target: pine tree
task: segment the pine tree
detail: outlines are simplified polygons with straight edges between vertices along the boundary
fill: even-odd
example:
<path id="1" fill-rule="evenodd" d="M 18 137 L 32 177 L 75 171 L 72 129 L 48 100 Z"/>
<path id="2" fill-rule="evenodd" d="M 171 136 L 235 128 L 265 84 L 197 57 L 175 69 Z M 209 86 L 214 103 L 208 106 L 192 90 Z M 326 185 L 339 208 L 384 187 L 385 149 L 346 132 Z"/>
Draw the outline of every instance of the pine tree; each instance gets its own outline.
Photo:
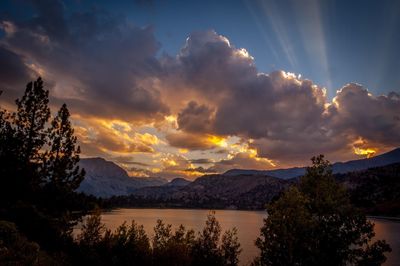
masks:
<path id="1" fill-rule="evenodd" d="M 329 162 L 324 159 L 323 155 L 311 158 L 313 165 L 307 168 L 305 176 L 301 178 L 299 187 L 292 187 L 279 199 L 268 206 L 268 218 L 264 220 L 264 225 L 261 231 L 261 236 L 257 239 L 256 244 L 261 250 L 261 256 L 255 261 L 256 265 L 358 265 L 379 265 L 385 261 L 384 253 L 391 251 L 389 245 L 380 240 L 373 242 L 374 232 L 372 223 L 367 220 L 366 216 L 352 206 L 345 188 L 335 181 Z"/>
<path id="2" fill-rule="evenodd" d="M 85 174 L 84 170 L 79 168 L 77 164 L 79 161 L 80 147 L 76 145 L 77 139 L 74 135 L 74 131 L 69 120 L 70 114 L 66 105 L 64 103 L 52 121 L 48 132 L 49 144 L 50 150 L 46 152 L 45 159 L 46 157 L 46 167 L 45 167 L 47 176 L 46 178 L 48 183 L 59 190 L 61 189 L 70 192 L 76 190 L 79 186 L 83 179 Z"/>
<path id="3" fill-rule="evenodd" d="M 25 92 L 22 98 L 16 100 L 17 111 L 11 114 L 8 121 L 2 125 L 2 131 L 6 131 L 4 150 L 8 152 L 6 163 L 6 169 L 11 169 L 7 175 L 8 180 L 7 185 L 9 191 L 8 195 L 9 199 L 22 200 L 30 198 L 38 191 L 41 183 L 40 171 L 43 157 L 42 149 L 46 138 L 46 124 L 50 115 L 50 110 L 48 106 L 48 91 L 43 89 L 43 80 L 39 77 L 35 82 L 31 82 L 27 84 Z"/>
<path id="4" fill-rule="evenodd" d="M 28 83 L 24 94 L 22 98 L 16 100 L 17 108 L 17 112 L 14 116 L 15 121 L 17 138 L 22 141 L 20 149 L 22 158 L 25 163 L 34 162 L 38 162 L 40 159 L 40 152 L 39 152 L 45 143 L 46 137 L 46 129 L 45 127 L 50 117 L 50 109 L 48 106 L 49 100 L 48 96 L 50 91 L 43 89 L 43 80 L 39 77 L 35 82 Z"/>

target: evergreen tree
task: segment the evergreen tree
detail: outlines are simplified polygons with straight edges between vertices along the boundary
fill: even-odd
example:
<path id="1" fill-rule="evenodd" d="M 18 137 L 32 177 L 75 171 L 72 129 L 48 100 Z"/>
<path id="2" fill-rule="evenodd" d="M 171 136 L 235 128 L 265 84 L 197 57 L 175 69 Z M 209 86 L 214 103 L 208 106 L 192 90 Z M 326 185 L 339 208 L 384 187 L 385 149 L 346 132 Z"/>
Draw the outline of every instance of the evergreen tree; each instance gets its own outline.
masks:
<path id="1" fill-rule="evenodd" d="M 70 114 L 66 105 L 64 103 L 52 121 L 48 133 L 49 143 L 50 150 L 46 152 L 45 158 L 46 162 L 46 166 L 45 168 L 47 176 L 47 182 L 58 190 L 64 190 L 68 192 L 76 190 L 79 186 L 83 179 L 85 174 L 84 170 L 79 168 L 77 164 L 79 161 L 80 147 L 76 145 L 77 139 L 74 135 L 74 131 L 69 120 Z"/>
<path id="2" fill-rule="evenodd" d="M 40 77 L 34 82 L 28 83 L 24 94 L 22 98 L 16 100 L 17 107 L 17 111 L 14 116 L 16 129 L 17 138 L 22 140 L 21 151 L 21 155 L 24 162 L 36 162 L 41 159 L 39 152 L 45 143 L 47 131 L 45 127 L 50 115 L 50 110 L 48 106 L 49 100 L 48 96 L 49 94 L 48 90 L 44 90 L 42 80 Z"/>
<path id="3" fill-rule="evenodd" d="M 0 108 L 0 167 L 1 171 L 0 186 L 0 218 L 13 221 L 27 237 L 38 242 L 41 246 L 55 250 L 60 248 L 67 241 L 72 241 L 70 234 L 72 227 L 83 212 L 74 215 L 72 211 L 79 211 L 85 208 L 80 200 L 86 197 L 77 195 L 75 192 L 84 177 L 84 171 L 77 166 L 80 150 L 76 145 L 76 138 L 69 119 L 70 115 L 65 103 L 61 108 L 48 128 L 48 122 L 50 116 L 49 101 L 49 92 L 43 88 L 43 81 L 39 78 L 34 82 L 27 83 L 24 95 L 16 101 L 17 111 L 11 114 Z"/>
<path id="4" fill-rule="evenodd" d="M 261 231 L 261 236 L 257 239 L 256 244 L 261 250 L 261 255 L 254 264 L 266 265 L 379 265 L 385 261 L 384 253 L 391 250 L 388 244 L 383 241 L 371 242 L 374 236 L 373 225 L 365 216 L 351 205 L 347 194 L 344 188 L 334 180 L 329 162 L 321 155 L 312 159 L 313 166 L 307 168 L 306 175 L 302 177 L 298 188 L 292 187 L 279 199 L 268 206 L 268 217 L 264 221 L 264 225 Z"/>
<path id="5" fill-rule="evenodd" d="M 14 139 L 16 140 L 15 151 L 17 158 L 17 163 L 18 167 L 14 170 L 16 186 L 21 193 L 15 195 L 20 199 L 29 198 L 38 190 L 42 180 L 40 174 L 43 157 L 42 148 L 45 143 L 47 133 L 46 124 L 50 116 L 50 110 L 48 106 L 49 100 L 48 96 L 49 92 L 43 88 L 43 80 L 39 77 L 35 82 L 31 82 L 27 84 L 25 92 L 22 98 L 16 100 L 17 108 L 17 112 L 13 114 L 13 122 L 15 129 L 15 134 Z"/>
<path id="6" fill-rule="evenodd" d="M 238 255 L 241 253 L 242 249 L 241 251 L 239 240 L 237 234 L 237 230 L 238 229 L 234 228 L 231 230 L 226 231 L 222 237 L 222 243 L 221 248 L 224 265 L 230 266 L 234 266 L 239 264 L 239 260 Z"/>

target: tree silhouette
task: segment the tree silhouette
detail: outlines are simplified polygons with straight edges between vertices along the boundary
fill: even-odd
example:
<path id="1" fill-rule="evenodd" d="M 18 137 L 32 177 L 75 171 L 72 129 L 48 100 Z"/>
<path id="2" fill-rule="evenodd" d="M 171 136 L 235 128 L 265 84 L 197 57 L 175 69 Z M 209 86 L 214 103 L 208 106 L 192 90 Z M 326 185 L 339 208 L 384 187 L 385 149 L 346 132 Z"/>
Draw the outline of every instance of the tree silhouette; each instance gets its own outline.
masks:
<path id="1" fill-rule="evenodd" d="M 80 146 L 76 147 L 77 138 L 74 135 L 74 131 L 69 120 L 70 114 L 65 103 L 64 103 L 51 123 L 51 126 L 48 131 L 48 135 L 50 150 L 45 153 L 45 166 L 47 177 L 47 182 L 48 182 L 59 190 L 73 191 L 78 188 L 83 179 L 85 174 L 84 170 L 79 168 L 76 164 L 79 162 Z"/>
<path id="2" fill-rule="evenodd" d="M 50 109 L 48 106 L 49 100 L 48 96 L 49 94 L 48 90 L 44 90 L 42 80 L 40 77 L 34 82 L 28 83 L 24 94 L 22 98 L 16 100 L 17 107 L 17 111 L 14 116 L 16 129 L 17 138 L 22 141 L 20 149 L 23 160 L 27 163 L 36 161 L 40 159 L 40 150 L 45 143 L 47 134 L 45 126 L 50 116 Z"/>
<path id="3" fill-rule="evenodd" d="M 323 155 L 312 158 L 312 166 L 307 168 L 305 176 L 301 178 L 299 187 L 292 187 L 279 199 L 268 206 L 268 216 L 264 221 L 260 237 L 256 240 L 256 244 L 261 251 L 260 257 L 253 264 L 260 265 L 379 265 L 385 261 L 384 253 L 391 250 L 388 244 L 381 240 L 371 243 L 374 236 L 373 224 L 367 220 L 365 216 L 351 205 L 345 189 L 334 180 L 329 162 L 324 159 Z"/>
<path id="4" fill-rule="evenodd" d="M 8 220 L 14 222 L 18 227 L 28 238 L 49 249 L 58 249 L 66 238 L 72 241 L 70 234 L 72 227 L 79 216 L 84 214 L 84 200 L 78 203 L 79 199 L 85 199 L 75 192 L 84 176 L 84 172 L 77 166 L 80 151 L 76 144 L 77 140 L 69 119 L 70 115 L 65 103 L 60 109 L 50 125 L 47 123 L 50 117 L 49 98 L 49 92 L 43 88 L 43 80 L 39 77 L 36 81 L 28 83 L 23 96 L 16 101 L 16 112 L 10 113 L 0 108 L 0 169 L 1 173 L 0 182 L 0 219 Z M 78 211 L 78 214 L 73 214 L 72 211 Z"/>

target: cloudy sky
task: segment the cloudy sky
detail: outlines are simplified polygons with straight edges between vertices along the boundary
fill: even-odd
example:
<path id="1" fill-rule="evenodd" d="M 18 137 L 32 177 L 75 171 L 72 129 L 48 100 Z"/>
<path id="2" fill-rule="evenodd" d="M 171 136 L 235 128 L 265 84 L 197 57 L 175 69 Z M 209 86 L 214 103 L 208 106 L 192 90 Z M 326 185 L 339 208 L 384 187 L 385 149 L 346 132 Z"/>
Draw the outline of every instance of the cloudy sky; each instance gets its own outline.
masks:
<path id="1" fill-rule="evenodd" d="M 400 41 L 400 1 L 274 0 L 256 1 L 163 1 L 17 0 L 0 2 L 0 87 L 4 92 L 0 99 L 1 105 L 11 109 L 13 101 L 22 95 L 26 82 L 41 76 L 50 92 L 53 113 L 65 101 L 69 107 L 84 157 L 100 156 L 112 160 L 122 166 L 132 175 L 195 178 L 206 173 L 220 173 L 232 168 L 267 169 L 306 165 L 313 155 L 324 154 L 333 162 L 374 156 L 400 146 L 400 53 L 397 46 Z"/>

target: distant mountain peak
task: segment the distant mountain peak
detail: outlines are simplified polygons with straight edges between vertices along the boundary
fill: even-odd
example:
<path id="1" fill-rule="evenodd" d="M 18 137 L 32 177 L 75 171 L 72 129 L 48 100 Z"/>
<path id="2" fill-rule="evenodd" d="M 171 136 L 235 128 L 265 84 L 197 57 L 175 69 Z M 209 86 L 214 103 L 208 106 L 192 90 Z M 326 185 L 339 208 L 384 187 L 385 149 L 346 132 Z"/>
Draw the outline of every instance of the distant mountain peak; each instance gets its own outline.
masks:
<path id="1" fill-rule="evenodd" d="M 115 163 L 100 157 L 96 157 L 92 158 L 82 158 L 79 163 L 80 167 L 85 169 L 86 175 L 78 190 L 89 194 L 101 197 L 108 197 L 116 195 L 127 195 L 136 189 L 148 186 L 155 186 L 167 183 L 166 179 L 158 177 L 148 177 L 144 178 L 134 177 L 130 177 L 126 171 Z"/>
<path id="2" fill-rule="evenodd" d="M 400 148 L 396 148 L 388 152 L 368 158 L 362 159 L 353 160 L 345 162 L 337 162 L 332 165 L 332 169 L 334 174 L 339 173 L 343 173 L 362 170 L 365 170 L 369 168 L 383 166 L 391 164 L 400 162 Z M 229 176 L 242 175 L 266 175 L 280 178 L 284 179 L 288 179 L 304 175 L 307 167 L 294 167 L 286 169 L 262 170 L 240 169 L 233 169 L 226 171 L 223 175 Z"/>

